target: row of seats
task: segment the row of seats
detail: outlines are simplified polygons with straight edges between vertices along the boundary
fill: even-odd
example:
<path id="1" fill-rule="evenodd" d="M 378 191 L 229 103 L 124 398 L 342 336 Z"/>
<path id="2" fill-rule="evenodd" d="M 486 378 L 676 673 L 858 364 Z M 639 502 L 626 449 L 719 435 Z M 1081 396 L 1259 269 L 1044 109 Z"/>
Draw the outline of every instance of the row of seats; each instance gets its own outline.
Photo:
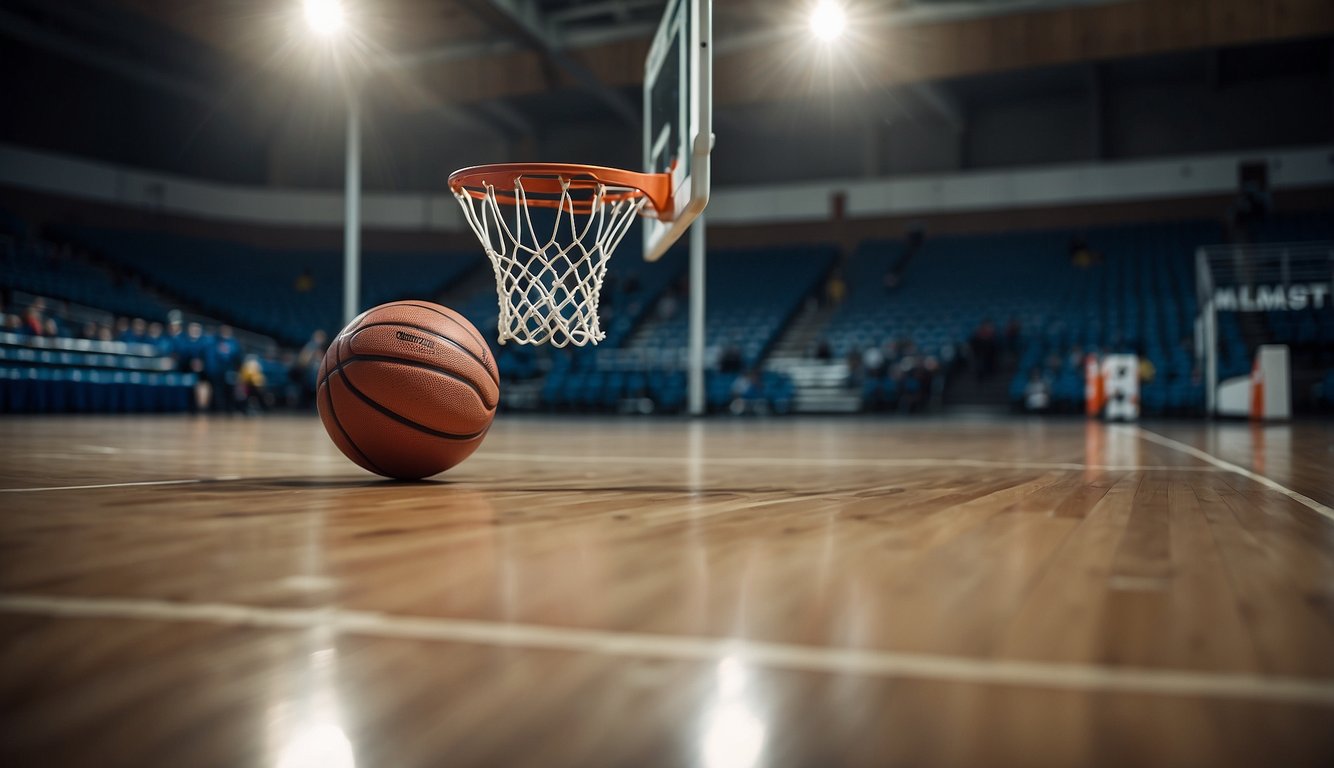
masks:
<path id="1" fill-rule="evenodd" d="M 0 410 L 8 414 L 117 413 L 156 413 L 183 412 L 191 409 L 197 377 L 191 373 L 153 373 L 85 368 L 0 365 Z"/>
<path id="2" fill-rule="evenodd" d="M 271 335 L 289 344 L 302 344 L 317 328 L 331 334 L 342 327 L 343 264 L 339 250 L 290 251 L 255 247 L 229 241 L 148 231 L 82 227 L 62 229 L 62 236 L 109 259 L 151 277 L 208 314 L 230 320 L 237 326 Z M 429 298 L 479 264 L 474 252 L 366 252 L 362 256 L 363 300 L 368 306 L 403 298 Z"/>
<path id="3" fill-rule="evenodd" d="M 43 241 L 26 239 L 8 241 L 0 245 L 0 284 L 12 291 L 22 291 L 35 295 L 52 297 L 100 308 L 116 314 L 159 320 L 164 320 L 169 309 L 134 281 L 117 278 L 107 270 L 76 259 Z"/>
<path id="4" fill-rule="evenodd" d="M 6 413 L 99 413 L 184 411 L 191 407 L 196 374 L 173 372 L 174 361 L 150 345 L 48 337 L 37 337 L 11 333 L 0 333 L 0 408 Z"/>
<path id="5" fill-rule="evenodd" d="M 546 378 L 541 391 L 542 406 L 559 411 L 601 411 L 636 410 L 645 401 L 651 403 L 653 412 L 677 413 L 685 409 L 687 392 L 686 374 L 678 370 L 590 371 L 555 371 Z M 781 413 L 790 412 L 795 394 L 792 380 L 784 374 L 769 372 L 757 375 L 732 375 L 710 370 L 706 375 L 705 386 L 707 407 L 714 412 L 735 408 Z"/>
<path id="6" fill-rule="evenodd" d="M 164 372 L 172 369 L 172 361 L 168 358 L 77 352 L 65 352 L 61 351 L 0 346 L 0 364 L 9 365 L 34 365 L 79 368 L 120 370 L 143 372 Z"/>
<path id="7" fill-rule="evenodd" d="M 742 366 L 747 369 L 758 366 L 807 297 L 817 291 L 836 258 L 833 246 L 816 245 L 736 250 L 714 250 L 708 254 L 705 291 L 707 344 L 721 349 L 734 348 L 740 352 Z M 629 348 L 642 350 L 680 349 L 687 336 L 687 314 L 683 297 L 680 310 L 635 338 Z"/>

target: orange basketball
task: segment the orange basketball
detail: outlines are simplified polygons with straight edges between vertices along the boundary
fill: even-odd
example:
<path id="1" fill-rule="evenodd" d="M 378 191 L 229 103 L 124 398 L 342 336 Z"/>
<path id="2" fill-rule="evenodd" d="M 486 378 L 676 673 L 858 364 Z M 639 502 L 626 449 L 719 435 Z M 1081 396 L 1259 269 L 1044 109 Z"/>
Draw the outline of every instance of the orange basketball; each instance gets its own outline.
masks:
<path id="1" fill-rule="evenodd" d="M 398 301 L 375 307 L 355 318 L 331 343 L 318 372 L 317 406 L 323 423 L 332 440 L 349 459 L 371 472 L 398 479 L 419 479 L 447 470 L 471 455 L 481 443 L 494 418 L 499 396 L 498 367 L 481 335 L 467 319 L 453 310 L 424 301 Z"/>

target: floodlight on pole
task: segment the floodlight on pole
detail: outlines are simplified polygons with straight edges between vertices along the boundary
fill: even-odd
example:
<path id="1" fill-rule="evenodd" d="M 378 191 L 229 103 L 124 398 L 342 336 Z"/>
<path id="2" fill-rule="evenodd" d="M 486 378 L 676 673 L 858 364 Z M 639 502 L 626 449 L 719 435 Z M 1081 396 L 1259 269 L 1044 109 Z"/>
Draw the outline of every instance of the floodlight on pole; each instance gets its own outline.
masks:
<path id="1" fill-rule="evenodd" d="M 346 20 L 341 0 L 303 0 L 305 17 L 310 28 L 316 35 L 322 38 L 331 38 L 340 34 L 344 28 Z"/>
<path id="2" fill-rule="evenodd" d="M 809 21 L 811 31 L 816 38 L 824 42 L 832 42 L 841 37 L 847 26 L 847 19 L 845 11 L 841 4 L 836 0 L 820 0 L 812 10 Z"/>

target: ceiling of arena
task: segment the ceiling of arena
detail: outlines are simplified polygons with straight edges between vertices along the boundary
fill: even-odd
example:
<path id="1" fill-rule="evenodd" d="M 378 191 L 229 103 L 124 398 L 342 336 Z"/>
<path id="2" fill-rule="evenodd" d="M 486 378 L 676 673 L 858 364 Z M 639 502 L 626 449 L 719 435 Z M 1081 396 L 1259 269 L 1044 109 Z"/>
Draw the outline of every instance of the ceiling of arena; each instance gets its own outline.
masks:
<path id="1" fill-rule="evenodd" d="M 821 88 L 855 85 L 860 88 L 946 80 L 971 75 L 1334 32 L 1334 5 L 1325 0 L 1118 0 L 848 0 L 849 14 L 860 40 L 823 53 L 830 70 Z M 552 92 L 581 92 L 579 104 L 633 124 L 639 109 L 634 93 L 642 79 L 642 61 L 665 0 L 344 0 L 358 44 L 354 63 L 379 78 L 402 111 L 499 105 L 518 100 L 538 111 Z M 199 72 L 245 69 L 255 72 L 270 68 L 287 77 L 300 76 L 299 68 L 286 65 L 301 34 L 300 3 L 269 0 L 10 0 L 0 12 L 0 31 L 60 48 L 121 72 L 180 91 L 201 90 Z M 812 0 L 715 0 L 715 100 L 719 107 L 780 101 L 801 95 L 818 54 L 802 22 Z M 202 50 L 173 57 L 169 50 L 186 44 Z"/>
<path id="2" fill-rule="evenodd" d="M 47 77 L 15 76 L 9 87 L 25 92 L 41 114 L 3 134 L 38 145 L 217 176 L 304 181 L 313 171 L 285 170 L 279 161 L 235 173 L 219 147 L 228 141 L 276 147 L 312 144 L 313 125 L 341 124 L 341 88 L 354 72 L 364 82 L 369 108 L 410 170 L 416 152 L 447 152 L 452 145 L 495 136 L 515 156 L 537 156 L 546 140 L 566 151 L 602 158 L 608 137 L 623 137 L 631 165 L 636 151 L 643 61 L 666 0 L 345 0 L 351 37 L 340 41 L 337 66 L 311 41 L 298 0 L 1 0 L 0 48 L 9 47 L 11 68 L 47 67 Z M 1020 98 L 1027 90 L 1086 91 L 1091 73 L 1159 56 L 1206 57 L 1229 48 L 1334 35 L 1334 4 L 1326 0 L 845 0 L 851 25 L 845 40 L 828 47 L 814 42 L 805 21 L 813 0 L 715 0 L 715 126 L 732 135 L 806 131 L 805 123 L 834 115 L 840 125 L 916 122 L 960 133 L 973 107 L 989 100 Z M 82 120 L 116 110 L 140 115 L 122 132 L 99 135 L 67 126 L 68 102 L 85 104 Z M 187 149 L 142 147 L 178 134 L 190 137 Z M 431 157 L 417 164 L 444 167 L 450 158 Z"/>

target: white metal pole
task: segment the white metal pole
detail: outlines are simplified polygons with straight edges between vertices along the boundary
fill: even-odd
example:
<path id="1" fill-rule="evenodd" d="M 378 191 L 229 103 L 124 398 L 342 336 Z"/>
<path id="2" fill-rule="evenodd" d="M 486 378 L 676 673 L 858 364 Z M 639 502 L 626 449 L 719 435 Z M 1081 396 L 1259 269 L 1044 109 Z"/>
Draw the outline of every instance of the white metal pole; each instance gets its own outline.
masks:
<path id="1" fill-rule="evenodd" d="M 689 247 L 689 278 L 690 294 L 689 298 L 688 363 L 688 403 L 689 413 L 696 416 L 703 415 L 706 409 L 705 394 L 705 322 L 706 234 L 705 215 L 700 215 L 691 225 Z"/>
<path id="2" fill-rule="evenodd" d="M 1196 267 L 1197 301 L 1202 321 L 1202 339 L 1206 404 L 1206 416 L 1216 416 L 1217 376 L 1218 351 L 1217 346 L 1217 313 L 1214 301 L 1214 285 L 1211 262 L 1207 251 L 1204 247 L 1196 250 Z"/>
<path id="3" fill-rule="evenodd" d="M 360 110 L 357 92 L 353 89 L 348 93 L 347 106 L 348 110 L 345 178 L 344 306 L 344 323 L 349 323 L 360 312 L 360 224 L 359 217 L 361 186 L 360 179 Z"/>

